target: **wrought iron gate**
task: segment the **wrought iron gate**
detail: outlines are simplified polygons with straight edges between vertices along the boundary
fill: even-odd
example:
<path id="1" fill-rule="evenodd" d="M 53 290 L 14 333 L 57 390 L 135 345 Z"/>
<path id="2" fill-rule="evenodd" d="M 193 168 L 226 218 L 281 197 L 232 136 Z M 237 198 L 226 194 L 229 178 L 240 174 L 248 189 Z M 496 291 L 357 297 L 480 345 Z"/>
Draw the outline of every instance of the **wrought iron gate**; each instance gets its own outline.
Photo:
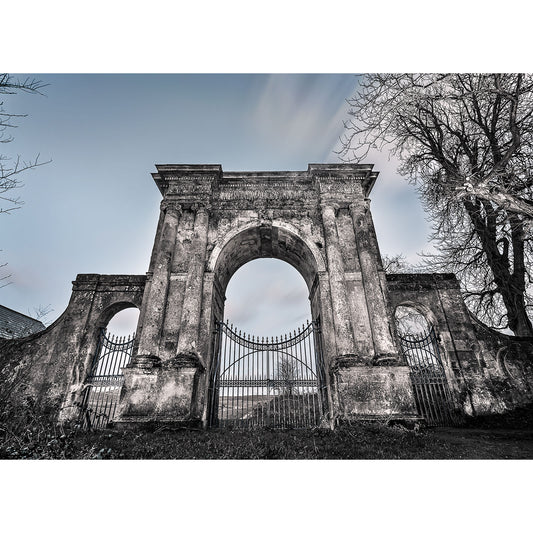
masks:
<path id="1" fill-rule="evenodd" d="M 100 333 L 97 350 L 88 375 L 84 384 L 85 389 L 80 411 L 80 422 L 85 429 L 105 427 L 113 418 L 117 407 L 124 378 L 122 370 L 129 362 L 131 357 L 134 343 L 134 335 L 126 337 L 120 337 L 112 335 L 108 336 L 106 329 L 102 329 Z"/>
<path id="2" fill-rule="evenodd" d="M 210 426 L 215 427 L 253 428 L 258 427 L 287 428 L 301 428 L 318 426 L 325 411 L 326 399 L 324 369 L 321 348 L 320 330 L 316 321 L 299 328 L 292 334 L 269 339 L 251 337 L 239 332 L 227 323 L 217 322 L 215 345 L 216 363 L 212 369 L 210 392 Z"/>
<path id="3" fill-rule="evenodd" d="M 454 421 L 451 396 L 439 351 L 439 345 L 435 332 L 433 328 L 429 330 L 418 334 L 399 335 L 402 351 L 409 365 L 416 403 L 418 411 L 425 419 L 428 425 L 437 426 L 453 425 Z"/>

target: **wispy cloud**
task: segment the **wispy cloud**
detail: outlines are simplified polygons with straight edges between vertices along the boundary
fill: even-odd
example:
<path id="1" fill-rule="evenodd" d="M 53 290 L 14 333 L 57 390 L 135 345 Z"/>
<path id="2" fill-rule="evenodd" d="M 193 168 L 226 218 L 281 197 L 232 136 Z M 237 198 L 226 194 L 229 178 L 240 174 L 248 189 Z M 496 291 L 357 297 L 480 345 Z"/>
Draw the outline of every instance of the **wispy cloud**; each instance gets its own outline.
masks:
<path id="1" fill-rule="evenodd" d="M 348 107 L 345 100 L 350 94 L 356 78 L 315 75 L 270 75 L 262 90 L 251 118 L 256 132 L 276 145 L 276 149 L 287 151 L 321 152 L 326 158 L 342 130 L 342 122 L 346 117 Z"/>

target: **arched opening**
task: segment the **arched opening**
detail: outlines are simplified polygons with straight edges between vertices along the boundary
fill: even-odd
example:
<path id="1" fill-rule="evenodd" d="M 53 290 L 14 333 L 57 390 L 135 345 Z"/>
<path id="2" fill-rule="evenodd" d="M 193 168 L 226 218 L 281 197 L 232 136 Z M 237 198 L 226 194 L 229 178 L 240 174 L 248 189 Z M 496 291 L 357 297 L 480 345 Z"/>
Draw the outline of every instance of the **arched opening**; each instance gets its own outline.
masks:
<path id="1" fill-rule="evenodd" d="M 134 307 L 130 307 L 116 313 L 108 322 L 106 327 L 108 334 L 120 337 L 125 336 L 130 336 L 134 335 L 136 330 L 140 312 L 138 308 Z"/>
<path id="2" fill-rule="evenodd" d="M 84 391 L 80 407 L 80 422 L 86 429 L 105 427 L 113 420 L 118 404 L 121 389 L 124 381 L 123 370 L 129 363 L 131 358 L 135 340 L 135 333 L 139 316 L 139 310 L 130 303 L 124 302 L 119 302 L 106 309 L 101 317 L 96 350 L 91 360 L 84 384 Z"/>
<path id="3" fill-rule="evenodd" d="M 238 329 L 257 336 L 269 337 L 291 332 L 312 319 L 309 297 L 309 290 L 301 274 L 293 267 L 287 263 L 278 259 L 268 258 L 251 260 L 238 269 L 229 281 L 225 295 L 224 322 L 228 321 Z"/>
<path id="4" fill-rule="evenodd" d="M 258 426 L 281 427 L 306 427 L 318 425 L 325 411 L 326 385 L 320 331 L 320 306 L 317 261 L 310 248 L 300 237 L 284 228 L 273 226 L 254 226 L 232 236 L 219 251 L 215 267 L 215 294 L 213 309 L 215 335 L 210 371 L 209 410 L 208 418 L 211 426 L 253 427 Z"/>
<path id="5" fill-rule="evenodd" d="M 433 324 L 419 308 L 409 304 L 403 304 L 396 307 L 394 317 L 402 354 L 410 368 L 415 400 L 419 413 L 429 425 L 447 425 L 452 423 L 452 403 L 441 356 L 437 333 Z"/>

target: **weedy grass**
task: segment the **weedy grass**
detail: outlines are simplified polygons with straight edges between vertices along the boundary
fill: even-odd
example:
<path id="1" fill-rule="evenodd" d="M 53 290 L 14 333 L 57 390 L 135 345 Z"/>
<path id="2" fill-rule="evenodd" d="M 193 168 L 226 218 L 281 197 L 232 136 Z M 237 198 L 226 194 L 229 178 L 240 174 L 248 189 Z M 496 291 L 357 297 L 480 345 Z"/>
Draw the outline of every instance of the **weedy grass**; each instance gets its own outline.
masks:
<path id="1" fill-rule="evenodd" d="M 333 431 L 326 429 L 288 430 L 225 430 L 172 429 L 161 427 L 150 432 L 122 431 L 115 429 L 86 432 L 76 428 L 58 427 L 36 409 L 36 405 L 29 405 L 23 418 L 19 412 L 19 422 L 7 424 L 4 415 L 0 437 L 0 458 L 7 459 L 255 459 L 263 460 L 340 459 L 533 459 L 533 407 L 523 408 L 512 413 L 470 420 L 463 428 L 408 429 L 400 425 L 388 425 L 376 422 L 360 422 L 344 425 Z"/>

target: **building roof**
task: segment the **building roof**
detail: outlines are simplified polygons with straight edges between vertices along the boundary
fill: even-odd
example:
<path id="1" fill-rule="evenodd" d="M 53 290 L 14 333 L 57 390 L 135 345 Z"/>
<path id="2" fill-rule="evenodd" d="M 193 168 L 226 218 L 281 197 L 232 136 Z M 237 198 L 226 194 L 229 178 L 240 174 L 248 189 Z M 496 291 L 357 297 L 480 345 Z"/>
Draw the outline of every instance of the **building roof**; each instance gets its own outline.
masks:
<path id="1" fill-rule="evenodd" d="M 0 338 L 15 338 L 24 337 L 43 330 L 46 328 L 42 322 L 26 315 L 1 305 L 0 306 Z"/>

